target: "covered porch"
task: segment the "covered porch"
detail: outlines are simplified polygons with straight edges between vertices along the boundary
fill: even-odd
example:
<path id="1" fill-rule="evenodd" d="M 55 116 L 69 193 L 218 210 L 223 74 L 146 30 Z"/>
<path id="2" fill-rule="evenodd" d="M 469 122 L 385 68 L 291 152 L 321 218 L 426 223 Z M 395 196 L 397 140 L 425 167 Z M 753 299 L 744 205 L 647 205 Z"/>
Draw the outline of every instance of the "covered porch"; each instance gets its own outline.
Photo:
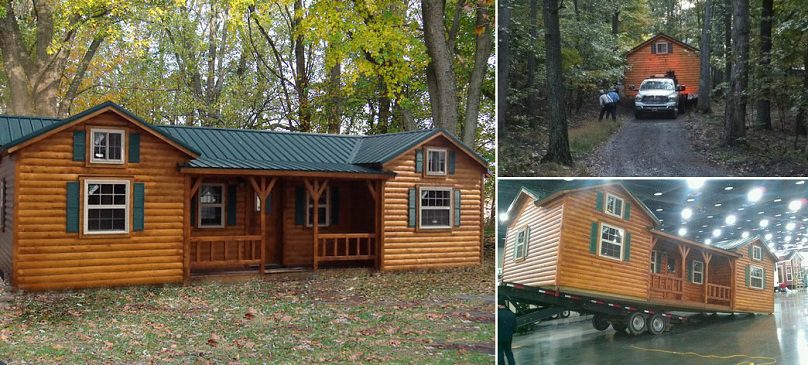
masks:
<path id="1" fill-rule="evenodd" d="M 737 255 L 723 250 L 658 231 L 652 231 L 651 256 L 651 269 L 649 273 L 649 301 L 665 304 L 681 304 L 716 310 L 728 310 L 734 307 L 735 270 Z"/>
<path id="2" fill-rule="evenodd" d="M 275 171 L 258 170 L 248 174 L 243 171 L 217 171 L 188 169 L 185 180 L 184 241 L 185 279 L 195 275 L 228 271 L 256 271 L 264 274 L 268 268 L 311 268 L 315 270 L 324 265 L 359 265 L 378 268 L 380 264 L 381 194 L 383 183 L 388 176 L 377 174 L 325 174 L 303 173 L 280 175 Z"/>

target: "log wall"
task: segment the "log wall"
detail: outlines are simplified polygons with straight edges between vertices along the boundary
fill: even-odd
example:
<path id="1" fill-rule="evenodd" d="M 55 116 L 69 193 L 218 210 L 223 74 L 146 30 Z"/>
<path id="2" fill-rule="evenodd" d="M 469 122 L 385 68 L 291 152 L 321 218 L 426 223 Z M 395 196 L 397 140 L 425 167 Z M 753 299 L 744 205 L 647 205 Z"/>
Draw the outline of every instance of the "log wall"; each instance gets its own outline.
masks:
<path id="1" fill-rule="evenodd" d="M 564 210 L 558 268 L 558 286 L 614 296 L 620 296 L 638 300 L 646 300 L 649 288 L 651 228 L 654 222 L 643 211 L 622 189 L 615 185 L 572 192 L 563 197 Z M 629 261 L 617 260 L 590 253 L 591 226 L 593 222 L 610 224 L 632 234 Z M 608 192 L 619 197 L 632 204 L 629 221 L 596 210 L 596 196 L 598 191 L 604 192 L 604 204 L 606 200 L 605 193 Z"/>
<path id="2" fill-rule="evenodd" d="M 642 47 L 634 52 L 627 55 L 627 63 L 629 67 L 625 75 L 626 95 L 632 98 L 637 95 L 637 90 L 629 90 L 627 86 L 634 85 L 638 90 L 642 81 L 652 75 L 665 73 L 670 70 L 674 70 L 679 84 L 686 85 L 685 94 L 698 94 L 699 88 L 700 61 L 697 53 L 676 43 L 672 43 L 672 53 L 666 54 L 652 54 L 650 46 L 658 42 L 656 38 L 652 43 Z M 660 39 L 672 40 L 666 37 L 661 37 Z"/>
<path id="3" fill-rule="evenodd" d="M 384 168 L 395 172 L 396 176 L 385 183 L 383 190 L 384 214 L 383 219 L 383 245 L 382 270 L 398 270 L 460 266 L 480 264 L 482 256 L 483 202 L 483 178 L 485 171 L 481 165 L 441 136 L 427 142 L 426 146 L 454 149 L 456 154 L 456 174 L 439 177 L 427 177 L 422 173 L 415 172 L 415 148 L 411 149 L 392 161 L 385 164 Z M 419 230 L 408 226 L 408 189 L 416 186 L 445 186 L 461 190 L 461 225 L 450 230 L 438 231 Z"/>
<path id="4" fill-rule="evenodd" d="M 132 131 L 138 128 L 112 112 L 107 112 L 51 136 L 45 140 L 26 147 L 15 153 L 19 161 L 16 194 L 18 205 L 17 233 L 16 282 L 18 288 L 27 290 L 129 285 L 179 282 L 183 281 L 183 201 L 184 177 L 177 171 L 177 164 L 187 161 L 187 156 L 145 131 L 139 131 L 141 136 L 140 162 L 115 166 L 91 165 L 83 161 L 73 161 L 72 132 L 77 129 L 84 130 L 86 125 L 119 127 Z M 121 235 L 107 235 L 83 236 L 79 233 L 66 233 L 66 183 L 87 175 L 110 177 L 133 177 L 135 182 L 145 182 L 144 231 Z M 83 212 L 79 224 L 83 228 Z"/>
<path id="5" fill-rule="evenodd" d="M 773 277 L 775 260 L 764 251 L 762 261 L 752 260 L 749 254 L 748 245 L 753 244 L 761 245 L 765 244 L 758 241 L 754 241 L 749 244 L 738 248 L 735 251 L 743 256 L 736 261 L 735 280 L 735 288 L 736 294 L 735 309 L 741 311 L 746 311 L 762 313 L 773 313 L 774 309 Z M 750 264 L 764 268 L 764 275 L 765 281 L 763 289 L 750 288 L 746 286 L 746 276 L 745 267 Z"/>
<path id="6" fill-rule="evenodd" d="M 532 197 L 524 200 L 518 209 L 516 216 L 508 226 L 503 257 L 503 281 L 538 287 L 556 286 L 556 281 L 558 251 L 561 229 L 563 207 L 560 200 L 556 200 L 545 206 L 538 207 L 534 203 Z M 517 233 L 526 227 L 530 227 L 527 255 L 523 258 L 514 261 L 514 249 Z"/>
<path id="7" fill-rule="evenodd" d="M 13 278 L 13 263 L 14 239 L 14 226 L 15 222 L 14 215 L 15 211 L 14 207 L 15 201 L 15 175 L 16 157 L 12 156 L 3 156 L 0 162 L 0 179 L 4 180 L 6 185 L 5 190 L 5 209 L 2 213 L 0 219 L 4 220 L 2 229 L 0 229 L 0 271 L 2 271 L 3 277 L 9 284 Z"/>

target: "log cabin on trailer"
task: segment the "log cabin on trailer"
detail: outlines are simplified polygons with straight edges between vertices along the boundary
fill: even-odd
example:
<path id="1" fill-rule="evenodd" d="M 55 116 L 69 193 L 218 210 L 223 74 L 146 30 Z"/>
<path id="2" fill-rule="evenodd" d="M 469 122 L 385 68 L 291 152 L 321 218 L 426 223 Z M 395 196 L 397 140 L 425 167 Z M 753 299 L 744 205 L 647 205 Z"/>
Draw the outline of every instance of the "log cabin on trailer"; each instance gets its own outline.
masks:
<path id="1" fill-rule="evenodd" d="M 349 261 L 384 270 L 431 268 L 479 264 L 482 258 L 483 190 L 487 169 L 486 161 L 450 134 L 439 129 L 370 136 L 332 135 L 176 126 L 151 125 L 114 103 L 107 102 L 65 119 L 0 116 L 0 271 L 15 289 L 34 290 L 183 282 L 195 274 L 218 270 L 254 270 L 263 273 L 266 267 L 317 267 Z"/>
<path id="2" fill-rule="evenodd" d="M 777 264 L 777 277 L 778 283 L 786 283 L 786 286 L 790 289 L 802 288 L 805 286 L 802 267 L 802 256 L 800 252 L 792 252 L 792 253 L 779 258 Z"/>
<path id="3" fill-rule="evenodd" d="M 609 184 L 559 192 L 544 196 L 523 188 L 509 207 L 503 265 L 502 282 L 511 283 L 578 295 L 653 305 L 668 310 L 773 313 L 773 293 L 770 288 L 776 257 L 758 237 L 705 245 L 655 229 L 660 223 L 651 211 L 621 184 Z"/>
<path id="4" fill-rule="evenodd" d="M 700 62 L 698 49 L 674 38 L 664 34 L 659 34 L 642 43 L 626 53 L 626 57 L 628 68 L 624 77 L 625 93 L 629 100 L 633 100 L 641 83 L 645 79 L 653 77 L 664 77 L 672 72 L 679 85 L 685 85 L 686 89 L 682 93 L 687 100 L 698 95 L 699 89 Z"/>

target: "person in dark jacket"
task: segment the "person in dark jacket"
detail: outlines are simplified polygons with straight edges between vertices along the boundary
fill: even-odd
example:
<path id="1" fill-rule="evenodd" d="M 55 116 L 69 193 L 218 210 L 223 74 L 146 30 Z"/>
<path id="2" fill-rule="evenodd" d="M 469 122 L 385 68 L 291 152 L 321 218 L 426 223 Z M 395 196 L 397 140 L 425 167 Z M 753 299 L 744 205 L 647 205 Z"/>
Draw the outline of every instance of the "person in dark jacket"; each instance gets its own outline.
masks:
<path id="1" fill-rule="evenodd" d="M 599 116 L 598 121 L 602 121 L 605 112 L 607 120 L 611 112 L 610 103 L 611 103 L 611 99 L 608 94 L 605 90 L 599 90 L 600 95 L 599 99 L 599 103 L 601 108 Z"/>
<path id="2" fill-rule="evenodd" d="M 498 336 L 497 340 L 498 354 L 498 365 L 505 365 L 505 358 L 507 357 L 508 361 L 508 365 L 515 365 L 515 362 L 512 350 L 512 341 L 514 332 L 516 328 L 516 318 L 513 312 L 505 306 L 505 301 L 500 300 L 498 308 L 497 319 L 497 330 Z"/>
<path id="3" fill-rule="evenodd" d="M 619 92 L 619 90 L 616 86 L 614 89 L 607 94 L 612 102 L 609 105 L 610 110 L 612 117 L 613 120 L 616 120 L 616 117 L 617 105 L 620 99 Z M 607 113 L 607 117 L 608 119 L 608 115 Z"/>

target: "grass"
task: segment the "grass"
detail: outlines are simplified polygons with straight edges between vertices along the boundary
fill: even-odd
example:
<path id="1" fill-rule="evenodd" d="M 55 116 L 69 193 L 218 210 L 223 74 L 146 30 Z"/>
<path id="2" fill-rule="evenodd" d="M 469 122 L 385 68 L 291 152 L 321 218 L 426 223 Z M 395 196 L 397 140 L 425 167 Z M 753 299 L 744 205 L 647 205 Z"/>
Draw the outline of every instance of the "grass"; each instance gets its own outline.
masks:
<path id="1" fill-rule="evenodd" d="M 570 146 L 570 150 L 574 161 L 574 165 L 570 167 L 561 165 L 554 163 L 540 163 L 538 170 L 540 176 L 591 176 L 591 173 L 587 169 L 585 161 L 595 150 L 598 147 L 609 139 L 613 133 L 619 129 L 623 122 L 620 118 L 616 121 L 607 120 L 599 121 L 595 119 L 586 119 L 575 123 L 575 126 L 568 129 L 568 135 Z"/>
<path id="2" fill-rule="evenodd" d="M 8 307 L 0 311 L 0 360 L 10 363 L 35 364 L 133 363 L 188 364 L 229 363 L 420 363 L 443 364 L 493 362 L 494 310 L 493 258 L 488 258 L 484 265 L 449 270 L 375 274 L 365 269 L 333 269 L 310 273 L 278 274 L 237 278 L 228 282 L 209 280 L 186 286 L 140 287 L 42 293 L 14 293 Z"/>

